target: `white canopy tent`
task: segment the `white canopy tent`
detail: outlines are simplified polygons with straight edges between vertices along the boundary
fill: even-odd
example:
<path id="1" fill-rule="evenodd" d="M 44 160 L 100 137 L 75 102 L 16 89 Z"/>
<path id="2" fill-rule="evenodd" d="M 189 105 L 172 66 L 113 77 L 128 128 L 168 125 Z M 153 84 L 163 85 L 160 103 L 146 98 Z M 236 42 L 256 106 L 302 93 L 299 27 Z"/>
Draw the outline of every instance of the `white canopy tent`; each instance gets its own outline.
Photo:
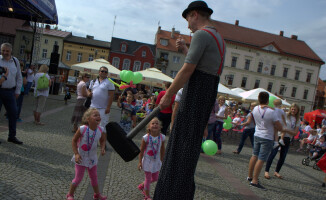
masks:
<path id="1" fill-rule="evenodd" d="M 81 72 L 93 74 L 97 74 L 99 73 L 99 69 L 103 66 L 108 68 L 109 71 L 108 76 L 114 78 L 119 79 L 120 77 L 120 70 L 113 66 L 107 61 L 103 59 L 95 59 L 95 60 L 87 62 L 79 63 L 72 65 L 70 68 Z"/>
<path id="2" fill-rule="evenodd" d="M 258 96 L 260 92 L 265 92 L 269 93 L 270 96 L 273 96 L 277 98 L 277 99 L 281 99 L 282 101 L 282 105 L 287 106 L 285 107 L 289 107 L 290 105 L 289 103 L 273 94 L 266 90 L 262 88 L 257 88 L 255 89 L 240 93 L 239 95 L 241 96 L 243 101 L 246 102 L 251 102 L 258 101 Z"/>
<path id="3" fill-rule="evenodd" d="M 164 88 L 163 87 L 165 82 L 173 82 L 173 79 L 170 77 L 166 75 L 159 70 L 155 68 L 148 68 L 148 69 L 141 71 L 137 71 L 142 74 L 143 78 L 143 80 L 139 83 L 149 85 L 151 86 Z"/>
<path id="4" fill-rule="evenodd" d="M 224 94 L 230 97 L 237 99 L 242 99 L 242 97 L 235 92 L 223 85 L 224 84 L 219 83 L 218 88 L 218 94 Z"/>
<path id="5" fill-rule="evenodd" d="M 234 88 L 230 90 L 234 92 L 238 94 L 239 94 L 246 91 L 247 90 L 245 90 L 241 88 Z"/>

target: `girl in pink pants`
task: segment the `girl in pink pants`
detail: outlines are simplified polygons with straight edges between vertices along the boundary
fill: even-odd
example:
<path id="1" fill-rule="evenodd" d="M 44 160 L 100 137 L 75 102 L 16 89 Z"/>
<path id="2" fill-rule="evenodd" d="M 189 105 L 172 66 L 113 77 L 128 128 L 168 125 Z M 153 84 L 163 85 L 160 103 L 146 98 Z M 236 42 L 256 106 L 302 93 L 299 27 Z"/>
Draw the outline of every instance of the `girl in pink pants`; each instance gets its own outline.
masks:
<path id="1" fill-rule="evenodd" d="M 145 173 L 145 181 L 137 186 L 139 190 L 141 190 L 144 196 L 144 200 L 151 200 L 149 193 L 150 189 L 150 184 L 158 180 L 159 171 L 161 167 L 163 158 L 165 153 L 165 148 L 164 143 L 165 139 L 165 135 L 160 133 L 162 125 L 160 121 L 155 116 L 150 122 L 147 127 L 147 134 L 143 136 L 141 145 L 140 149 L 138 169 L 140 170 L 143 169 Z"/>
<path id="2" fill-rule="evenodd" d="M 99 126 L 101 119 L 100 114 L 97 109 L 93 108 L 89 108 L 84 114 L 82 120 L 85 125 L 79 127 L 72 140 L 72 147 L 74 154 L 72 160 L 75 164 L 75 177 L 72 182 L 70 188 L 69 192 L 66 196 L 66 200 L 74 200 L 74 193 L 77 187 L 82 180 L 84 175 L 85 169 L 87 169 L 91 180 L 91 184 L 93 188 L 94 192 L 93 200 L 107 200 L 106 196 L 103 196 L 100 194 L 97 180 L 97 164 L 98 160 L 97 155 L 97 145 L 100 140 L 101 154 L 104 155 L 105 153 L 105 145 L 106 137 L 104 132 L 103 134 L 103 128 Z"/>

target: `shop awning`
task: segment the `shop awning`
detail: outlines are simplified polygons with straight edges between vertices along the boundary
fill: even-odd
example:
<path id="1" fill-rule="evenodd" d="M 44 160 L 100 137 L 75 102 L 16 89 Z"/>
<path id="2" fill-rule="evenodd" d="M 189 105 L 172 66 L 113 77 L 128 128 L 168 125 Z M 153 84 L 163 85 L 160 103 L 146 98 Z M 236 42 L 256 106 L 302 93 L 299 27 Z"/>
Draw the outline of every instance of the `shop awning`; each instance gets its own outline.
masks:
<path id="1" fill-rule="evenodd" d="M 34 21 L 42 23 L 53 24 L 58 24 L 58 19 L 56 7 L 55 2 L 55 0 L 1 0 L 0 3 L 0 16 L 21 19 L 30 21 Z"/>

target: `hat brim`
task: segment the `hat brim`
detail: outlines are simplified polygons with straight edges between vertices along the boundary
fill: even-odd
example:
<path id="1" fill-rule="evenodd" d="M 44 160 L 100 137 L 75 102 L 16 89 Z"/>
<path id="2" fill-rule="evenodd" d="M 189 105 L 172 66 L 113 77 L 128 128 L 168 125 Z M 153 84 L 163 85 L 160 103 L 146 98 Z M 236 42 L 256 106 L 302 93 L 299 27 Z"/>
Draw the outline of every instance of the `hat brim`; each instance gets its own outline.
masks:
<path id="1" fill-rule="evenodd" d="M 210 14 L 210 16 L 213 12 L 213 10 L 209 8 L 197 7 L 191 7 L 193 8 L 188 8 L 184 10 L 182 14 L 183 18 L 185 18 L 186 20 L 187 15 L 190 11 L 197 10 L 201 10 L 206 12 Z"/>

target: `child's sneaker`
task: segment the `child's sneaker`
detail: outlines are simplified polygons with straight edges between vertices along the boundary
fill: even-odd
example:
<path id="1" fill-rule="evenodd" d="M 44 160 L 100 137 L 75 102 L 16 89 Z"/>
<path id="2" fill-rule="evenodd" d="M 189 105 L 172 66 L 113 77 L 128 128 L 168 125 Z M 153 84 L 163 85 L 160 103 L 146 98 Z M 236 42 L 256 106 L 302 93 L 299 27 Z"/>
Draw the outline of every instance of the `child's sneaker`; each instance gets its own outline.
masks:
<path id="1" fill-rule="evenodd" d="M 142 183 L 138 185 L 138 189 L 141 191 L 144 196 L 146 196 L 144 189 L 144 184 Z"/>
<path id="2" fill-rule="evenodd" d="M 281 140 L 280 138 L 279 143 L 283 146 L 285 146 L 285 144 L 282 138 Z"/>
<path id="3" fill-rule="evenodd" d="M 74 200 L 74 196 L 70 194 L 67 194 L 66 196 L 66 200 Z"/>
<path id="4" fill-rule="evenodd" d="M 98 194 L 94 194 L 93 199 L 96 200 L 107 200 L 107 197 L 106 196 L 102 196 L 99 192 Z"/>
<path id="5" fill-rule="evenodd" d="M 274 141 L 273 149 L 278 147 L 279 145 L 280 144 L 276 141 Z"/>
<path id="6" fill-rule="evenodd" d="M 144 200 L 152 200 L 149 196 L 145 196 Z"/>

